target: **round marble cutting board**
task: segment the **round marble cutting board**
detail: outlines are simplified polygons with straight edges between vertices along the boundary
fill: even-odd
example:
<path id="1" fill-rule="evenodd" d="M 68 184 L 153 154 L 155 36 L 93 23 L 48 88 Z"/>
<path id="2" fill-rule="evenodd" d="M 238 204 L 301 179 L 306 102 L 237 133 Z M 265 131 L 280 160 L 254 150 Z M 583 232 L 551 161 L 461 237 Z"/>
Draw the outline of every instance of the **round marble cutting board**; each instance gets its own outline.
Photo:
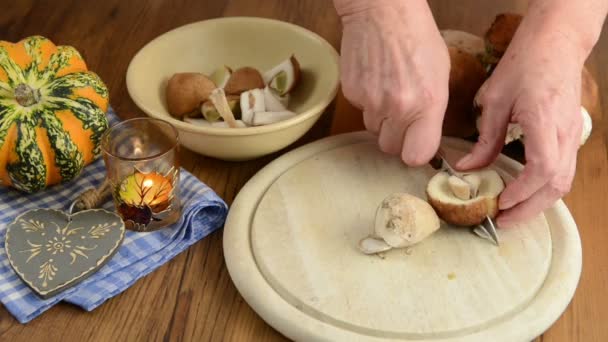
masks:
<path id="1" fill-rule="evenodd" d="M 497 247 L 464 229 L 443 224 L 439 231 L 414 247 L 389 251 L 384 257 L 364 255 L 357 250 L 358 241 L 372 232 L 376 206 L 391 192 L 407 192 L 425 199 L 425 185 L 436 171 L 429 167 L 407 168 L 398 158 L 385 155 L 378 150 L 374 138 L 365 133 L 352 133 L 321 140 L 284 155 L 259 172 L 240 192 L 233 204 L 224 230 L 224 251 L 228 269 L 235 284 L 245 299 L 262 318 L 285 335 L 296 340 L 361 341 L 529 341 L 543 332 L 559 317 L 573 296 L 581 272 L 581 248 L 576 226 L 566 207 L 561 201 L 542 215 L 518 227 L 499 230 L 501 245 Z M 521 169 L 521 165 L 501 155 L 493 167 L 508 181 Z M 459 140 L 445 138 L 441 146 L 454 158 L 470 149 L 470 144 Z"/>

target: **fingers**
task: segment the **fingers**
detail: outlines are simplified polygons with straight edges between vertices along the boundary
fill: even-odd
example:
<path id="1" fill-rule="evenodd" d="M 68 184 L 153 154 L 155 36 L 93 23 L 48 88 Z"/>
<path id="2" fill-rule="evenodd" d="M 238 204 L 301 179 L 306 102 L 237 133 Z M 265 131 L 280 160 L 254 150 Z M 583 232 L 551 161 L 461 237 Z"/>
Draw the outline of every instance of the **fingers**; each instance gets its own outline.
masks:
<path id="1" fill-rule="evenodd" d="M 503 191 L 499 200 L 499 209 L 505 209 L 498 218 L 498 223 L 502 226 L 509 226 L 521 221 L 529 219 L 551 206 L 569 191 L 576 171 L 576 161 L 580 131 L 580 120 L 568 121 L 559 128 L 554 125 L 543 124 L 541 118 L 535 118 L 533 121 L 542 128 L 544 132 L 548 132 L 548 136 L 530 135 L 526 142 L 526 155 L 533 154 L 526 158 L 539 164 L 543 157 L 539 157 L 544 153 L 545 155 L 558 154 L 552 160 L 546 161 L 549 165 L 555 165 L 555 175 L 551 177 L 549 172 L 545 180 L 540 179 L 542 172 L 538 175 L 533 176 L 537 171 L 532 168 L 525 167 L 524 172 L 529 172 L 529 177 L 523 174 Z M 525 197 L 527 190 L 517 189 L 523 182 L 540 183 L 546 182 L 539 190 Z M 530 129 L 526 119 L 520 118 L 526 127 Z M 551 146 L 555 146 L 555 150 L 541 150 Z M 545 167 L 550 169 L 554 166 L 549 166 Z M 551 137 L 556 137 L 554 142 Z M 515 205 L 510 204 L 517 201 Z M 537 145 L 540 141 L 542 145 Z"/>
<path id="2" fill-rule="evenodd" d="M 502 212 L 498 217 L 497 222 L 500 227 L 509 227 L 515 224 L 532 218 L 544 210 L 552 206 L 556 201 L 560 199 L 563 194 L 557 189 L 548 183 L 530 197 L 525 201 L 513 207 Z"/>
<path id="3" fill-rule="evenodd" d="M 406 125 L 397 123 L 392 120 L 389 118 L 382 121 L 378 142 L 379 146 L 382 151 L 388 154 L 395 155 L 399 155 L 402 149 Z"/>
<path id="4" fill-rule="evenodd" d="M 511 107 L 502 103 L 487 95 L 486 90 L 487 86 L 483 85 L 478 96 L 478 102 L 482 110 L 482 114 L 480 118 L 479 133 L 478 141 L 474 146 L 471 152 L 458 161 L 455 166 L 457 170 L 467 170 L 481 168 L 491 164 L 496 158 L 504 145 L 505 137 L 511 111 Z"/>
<path id="5" fill-rule="evenodd" d="M 402 160 L 409 166 L 420 166 L 429 162 L 436 153 L 440 145 L 443 115 L 445 108 L 444 104 L 439 104 L 418 115 L 410 124 L 405 131 L 401 156 Z"/>
<path id="6" fill-rule="evenodd" d="M 363 119 L 365 128 L 370 132 L 375 134 L 379 134 L 382 124 L 382 123 L 386 118 L 387 117 L 378 113 L 368 111 L 364 111 L 363 114 Z"/>
<path id="7" fill-rule="evenodd" d="M 564 164 L 561 172 L 557 176 L 535 193 L 528 200 L 502 212 L 497 219 L 497 223 L 502 227 L 508 227 L 522 221 L 530 219 L 551 206 L 569 191 L 575 174 L 576 166 L 576 151 L 569 156 L 564 156 Z"/>
<path id="8" fill-rule="evenodd" d="M 499 209 L 502 210 L 508 209 L 529 198 L 556 176 L 559 169 L 560 160 L 566 157 L 565 155 L 559 156 L 559 147 L 558 136 L 556 127 L 551 118 L 547 115 L 532 115 L 528 113 L 520 113 L 513 117 L 522 127 L 526 140 L 525 146 L 526 164 L 522 172 L 514 181 L 507 185 L 500 197 L 499 204 Z M 566 165 L 565 170 L 567 170 L 569 165 Z M 570 152 L 565 150 L 562 152 Z"/>

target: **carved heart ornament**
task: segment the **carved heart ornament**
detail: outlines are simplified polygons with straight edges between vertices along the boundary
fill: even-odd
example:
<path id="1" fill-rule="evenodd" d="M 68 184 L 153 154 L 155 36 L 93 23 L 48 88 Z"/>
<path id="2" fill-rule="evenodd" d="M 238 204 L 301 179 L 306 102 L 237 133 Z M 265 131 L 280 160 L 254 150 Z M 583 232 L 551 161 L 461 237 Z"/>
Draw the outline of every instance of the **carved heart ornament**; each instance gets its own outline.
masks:
<path id="1" fill-rule="evenodd" d="M 70 216 L 64 212 L 52 209 L 35 209 L 26 212 L 15 219 L 7 228 L 5 248 L 11 265 L 21 279 L 41 297 L 47 298 L 83 280 L 105 264 L 119 247 L 124 237 L 125 231 L 125 224 L 117 214 L 101 209 L 95 209 L 80 211 Z"/>

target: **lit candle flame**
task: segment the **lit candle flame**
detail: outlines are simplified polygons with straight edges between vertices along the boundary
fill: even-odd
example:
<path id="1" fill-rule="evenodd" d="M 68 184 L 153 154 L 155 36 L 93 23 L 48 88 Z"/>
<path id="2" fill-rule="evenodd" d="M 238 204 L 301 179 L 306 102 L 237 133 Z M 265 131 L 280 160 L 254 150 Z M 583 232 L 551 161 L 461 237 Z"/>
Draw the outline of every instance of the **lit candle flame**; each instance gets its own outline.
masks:
<path id="1" fill-rule="evenodd" d="M 143 187 L 148 188 L 152 187 L 154 185 L 154 181 L 151 179 L 145 179 L 143 182 Z"/>
<path id="2" fill-rule="evenodd" d="M 150 206 L 157 206 L 169 203 L 173 189 L 173 184 L 171 183 L 171 179 L 166 177 L 161 174 L 155 172 L 148 174 L 137 172 L 123 180 L 121 187 L 120 196 L 125 203 L 139 205 L 146 204 Z"/>

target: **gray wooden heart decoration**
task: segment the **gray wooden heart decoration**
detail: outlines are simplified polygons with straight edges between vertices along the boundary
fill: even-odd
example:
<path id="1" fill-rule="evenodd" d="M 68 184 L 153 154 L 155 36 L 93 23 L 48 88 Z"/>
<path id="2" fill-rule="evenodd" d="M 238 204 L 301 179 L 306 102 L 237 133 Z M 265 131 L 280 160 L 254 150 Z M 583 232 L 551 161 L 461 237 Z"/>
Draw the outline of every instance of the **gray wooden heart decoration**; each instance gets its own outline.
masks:
<path id="1" fill-rule="evenodd" d="M 6 234 L 5 247 L 10 264 L 22 280 L 40 296 L 44 298 L 48 298 L 83 280 L 93 273 L 109 260 L 120 245 L 124 237 L 125 231 L 124 223 L 120 217 L 114 213 L 101 209 L 93 209 L 81 211 L 71 215 L 61 211 L 52 209 L 35 209 L 26 212 L 18 217 L 8 226 Z"/>

